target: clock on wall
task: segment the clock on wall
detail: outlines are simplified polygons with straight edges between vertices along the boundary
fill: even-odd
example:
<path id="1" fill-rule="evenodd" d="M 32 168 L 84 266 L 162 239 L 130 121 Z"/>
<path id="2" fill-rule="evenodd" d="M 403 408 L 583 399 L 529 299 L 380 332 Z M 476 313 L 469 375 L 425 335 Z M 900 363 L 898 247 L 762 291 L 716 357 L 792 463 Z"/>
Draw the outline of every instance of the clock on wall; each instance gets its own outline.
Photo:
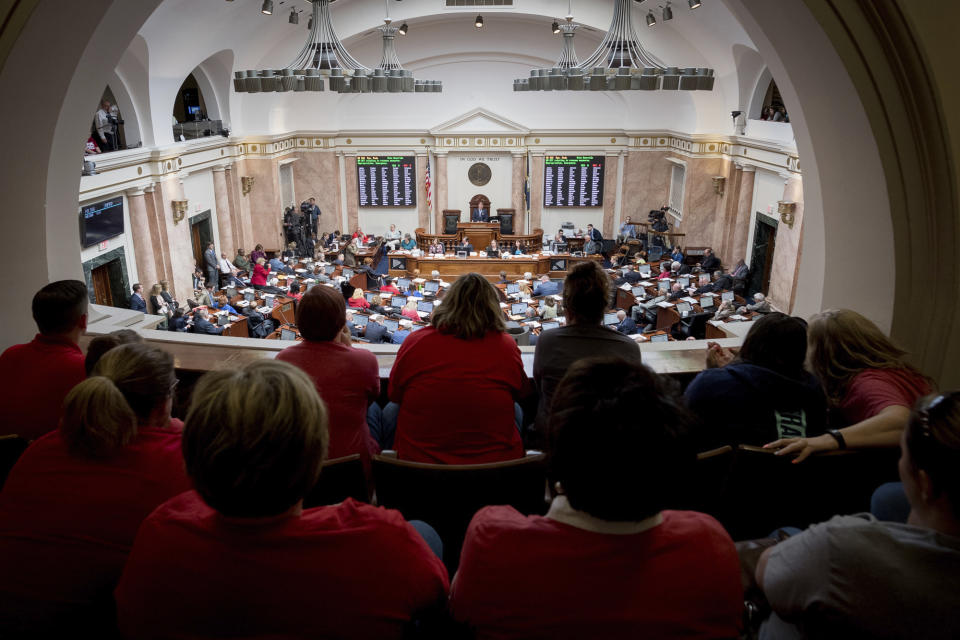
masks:
<path id="1" fill-rule="evenodd" d="M 468 177 L 471 183 L 476 186 L 484 186 L 490 181 L 492 174 L 490 167 L 486 164 L 479 161 L 471 166 L 468 171 Z"/>

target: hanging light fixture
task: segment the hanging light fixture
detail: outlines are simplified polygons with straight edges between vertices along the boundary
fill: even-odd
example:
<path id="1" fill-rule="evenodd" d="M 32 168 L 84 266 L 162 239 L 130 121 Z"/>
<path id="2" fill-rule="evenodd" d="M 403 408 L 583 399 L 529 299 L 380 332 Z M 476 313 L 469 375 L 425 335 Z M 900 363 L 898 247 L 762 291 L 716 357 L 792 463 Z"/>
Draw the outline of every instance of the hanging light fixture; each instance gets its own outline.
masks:
<path id="1" fill-rule="evenodd" d="M 713 69 L 670 67 L 643 47 L 634 28 L 631 13 L 632 0 L 615 0 L 611 25 L 600 44 L 586 60 L 577 63 L 573 47 L 573 33 L 576 28 L 571 11 L 562 27 L 564 34 L 564 50 L 554 67 L 531 70 L 529 77 L 514 80 L 514 91 L 561 90 L 620 91 L 625 90 L 713 90 L 715 78 Z M 645 18 L 649 27 L 657 22 L 651 10 Z"/>
<path id="2" fill-rule="evenodd" d="M 560 33 L 560 27 L 558 21 L 554 21 L 551 26 L 551 29 L 552 33 L 556 34 Z"/>
<path id="3" fill-rule="evenodd" d="M 380 64 L 375 70 L 368 68 L 352 57 L 340 40 L 332 25 L 330 10 L 331 0 L 311 0 L 312 12 L 309 24 L 309 37 L 294 60 L 281 69 L 235 71 L 234 88 L 236 92 L 250 92 L 323 91 L 326 77 L 330 90 L 342 93 L 423 92 L 442 92 L 442 83 L 438 81 L 415 80 L 411 71 L 402 69 L 394 44 L 396 34 L 405 29 L 405 25 L 399 28 L 392 26 L 389 14 L 389 0 L 385 0 L 387 11 L 383 26 L 379 28 L 383 38 L 383 51 Z"/>
<path id="4" fill-rule="evenodd" d="M 688 4 L 690 9 L 692 10 L 698 8 L 702 5 L 702 1 L 700 0 L 688 0 Z"/>
<path id="5" fill-rule="evenodd" d="M 403 36 L 407 35 L 408 31 L 408 25 L 405 21 L 398 29 L 398 33 Z"/>
<path id="6" fill-rule="evenodd" d="M 289 17 L 288 22 L 295 25 L 299 24 L 299 14 L 296 9 L 292 9 Z"/>
<path id="7" fill-rule="evenodd" d="M 263 0 L 261 8 L 261 13 L 268 15 L 272 15 L 273 11 L 273 0 Z"/>
<path id="8" fill-rule="evenodd" d="M 662 18 L 663 22 L 665 22 L 673 19 L 673 12 L 669 2 L 664 6 L 662 6 Z"/>
<path id="9" fill-rule="evenodd" d="M 478 14 L 475 20 L 474 26 L 478 29 L 482 29 L 484 25 L 483 16 Z"/>

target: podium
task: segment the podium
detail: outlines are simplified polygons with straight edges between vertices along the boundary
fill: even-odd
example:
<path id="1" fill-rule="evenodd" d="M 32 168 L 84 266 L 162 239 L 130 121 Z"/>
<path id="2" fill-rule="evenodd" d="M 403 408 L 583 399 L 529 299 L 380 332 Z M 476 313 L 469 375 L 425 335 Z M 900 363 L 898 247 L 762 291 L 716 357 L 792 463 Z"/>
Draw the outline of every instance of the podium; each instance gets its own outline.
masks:
<path id="1" fill-rule="evenodd" d="M 462 240 L 464 236 L 468 237 L 475 251 L 482 251 L 489 245 L 492 240 L 496 240 L 499 244 L 500 236 L 500 224 L 487 222 L 458 222 L 457 229 L 458 240 Z"/>

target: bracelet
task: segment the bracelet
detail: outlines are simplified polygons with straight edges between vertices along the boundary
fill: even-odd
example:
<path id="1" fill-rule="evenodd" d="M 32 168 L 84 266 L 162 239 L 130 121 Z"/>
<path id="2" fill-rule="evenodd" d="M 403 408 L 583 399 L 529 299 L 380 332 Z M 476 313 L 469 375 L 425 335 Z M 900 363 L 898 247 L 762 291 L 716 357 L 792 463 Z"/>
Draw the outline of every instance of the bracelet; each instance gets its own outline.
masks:
<path id="1" fill-rule="evenodd" d="M 835 429 L 831 429 L 826 432 L 836 440 L 838 444 L 838 449 L 846 449 L 847 446 L 843 435 L 840 431 Z"/>

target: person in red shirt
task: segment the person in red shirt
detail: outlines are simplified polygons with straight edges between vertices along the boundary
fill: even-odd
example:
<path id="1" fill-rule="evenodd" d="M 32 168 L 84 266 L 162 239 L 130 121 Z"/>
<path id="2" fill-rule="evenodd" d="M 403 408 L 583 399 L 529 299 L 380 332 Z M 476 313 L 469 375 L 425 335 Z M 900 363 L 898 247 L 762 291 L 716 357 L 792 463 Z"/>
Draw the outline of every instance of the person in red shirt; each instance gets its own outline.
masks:
<path id="1" fill-rule="evenodd" d="M 365 298 L 363 289 L 355 288 L 349 300 L 349 304 L 350 308 L 368 309 L 370 308 L 370 304 Z"/>
<path id="2" fill-rule="evenodd" d="M 251 286 L 256 289 L 262 288 L 267 285 L 267 279 L 270 272 L 269 267 L 266 266 L 266 260 L 262 257 L 258 257 L 255 262 L 252 276 L 251 277 Z"/>
<path id="3" fill-rule="evenodd" d="M 84 357 L 77 341 L 87 326 L 88 292 L 85 283 L 75 280 L 62 280 L 45 285 L 32 299 L 32 313 L 39 332 L 30 343 L 11 346 L 0 355 L 0 414 L 0 435 L 17 434 L 30 441 L 57 428 L 64 398 L 71 389 L 85 378 Z"/>
<path id="4" fill-rule="evenodd" d="M 393 295 L 400 295 L 400 291 L 395 285 L 393 280 L 389 278 L 385 278 L 384 282 L 384 286 L 380 286 L 380 293 L 389 293 Z"/>
<path id="5" fill-rule="evenodd" d="M 910 418 L 911 409 L 918 399 L 931 392 L 933 385 L 929 379 L 907 362 L 908 353 L 897 346 L 871 321 L 855 311 L 843 309 L 824 311 L 811 319 L 808 331 L 809 350 L 808 359 L 813 373 L 819 377 L 831 405 L 841 417 L 844 425 L 837 425 L 826 434 L 812 438 L 786 438 L 769 443 L 764 447 L 776 449 L 778 455 L 796 454 L 796 462 L 801 462 L 813 453 L 841 448 L 882 447 L 893 448 L 899 446 L 901 436 Z"/>
<path id="6" fill-rule="evenodd" d="M 507 334 L 496 290 L 482 275 L 471 273 L 460 277 L 448 290 L 441 306 L 433 312 L 430 326 L 406 337 L 398 352 L 390 375 L 389 398 L 393 404 L 384 408 L 384 423 L 392 422 L 391 415 L 397 415 L 395 446 L 400 458 L 413 461 L 452 464 L 468 464 L 508 460 L 523 457 L 524 450 L 516 420 L 515 401 L 532 390 L 515 341 Z"/>
<path id="7" fill-rule="evenodd" d="M 417 310 L 417 302 L 414 300 L 410 300 L 404 307 L 401 312 L 402 317 L 407 318 L 414 322 L 420 322 L 420 318 L 419 314 Z"/>
<path id="8" fill-rule="evenodd" d="M 304 295 L 296 311 L 296 323 L 304 340 L 288 347 L 277 355 L 277 360 L 291 363 L 306 372 L 313 380 L 317 390 L 327 407 L 330 421 L 328 458 L 336 458 L 360 453 L 365 468 L 369 469 L 370 454 L 379 453 L 380 448 L 369 431 L 366 418 L 368 407 L 378 397 L 380 390 L 379 367 L 375 356 L 365 349 L 353 348 L 350 333 L 346 326 L 345 304 L 342 295 L 332 287 L 316 286 Z"/>
<path id="9" fill-rule="evenodd" d="M 183 448 L 187 471 L 196 488 L 161 505 L 141 526 L 115 595 L 119 630 L 125 637 L 138 639 L 231 637 L 362 638 L 399 638 L 419 613 L 444 606 L 449 584 L 445 568 L 416 531 L 399 513 L 349 500 L 336 505 L 302 509 L 303 498 L 317 484 L 328 443 L 328 414 L 309 377 L 293 365 L 275 360 L 254 362 L 239 369 L 208 372 L 196 386 L 186 420 Z"/>
<path id="10" fill-rule="evenodd" d="M 181 451 L 181 422 L 169 419 L 175 375 L 172 356 L 146 344 L 125 344 L 106 351 L 94 368 L 91 377 L 77 385 L 67 396 L 60 428 L 38 439 L 27 449 L 12 470 L 0 495 L 0 637 L 11 637 L 28 630 L 30 637 L 66 637 L 81 629 L 85 635 L 108 637 L 114 624 L 111 597 L 140 523 L 161 503 L 189 488 Z"/>
<path id="11" fill-rule="evenodd" d="M 599 357 L 576 362 L 556 390 L 547 432 L 549 471 L 557 494 L 546 516 L 525 516 L 508 506 L 485 507 L 475 515 L 468 529 L 450 596 L 450 613 L 479 639 L 578 638 L 739 638 L 743 603 L 738 555 L 732 540 L 717 521 L 703 513 L 665 510 L 671 491 L 691 469 L 696 457 L 684 434 L 690 420 L 673 390 L 656 374 L 642 364 Z M 637 406 L 643 406 L 643 420 L 636 419 Z"/>

